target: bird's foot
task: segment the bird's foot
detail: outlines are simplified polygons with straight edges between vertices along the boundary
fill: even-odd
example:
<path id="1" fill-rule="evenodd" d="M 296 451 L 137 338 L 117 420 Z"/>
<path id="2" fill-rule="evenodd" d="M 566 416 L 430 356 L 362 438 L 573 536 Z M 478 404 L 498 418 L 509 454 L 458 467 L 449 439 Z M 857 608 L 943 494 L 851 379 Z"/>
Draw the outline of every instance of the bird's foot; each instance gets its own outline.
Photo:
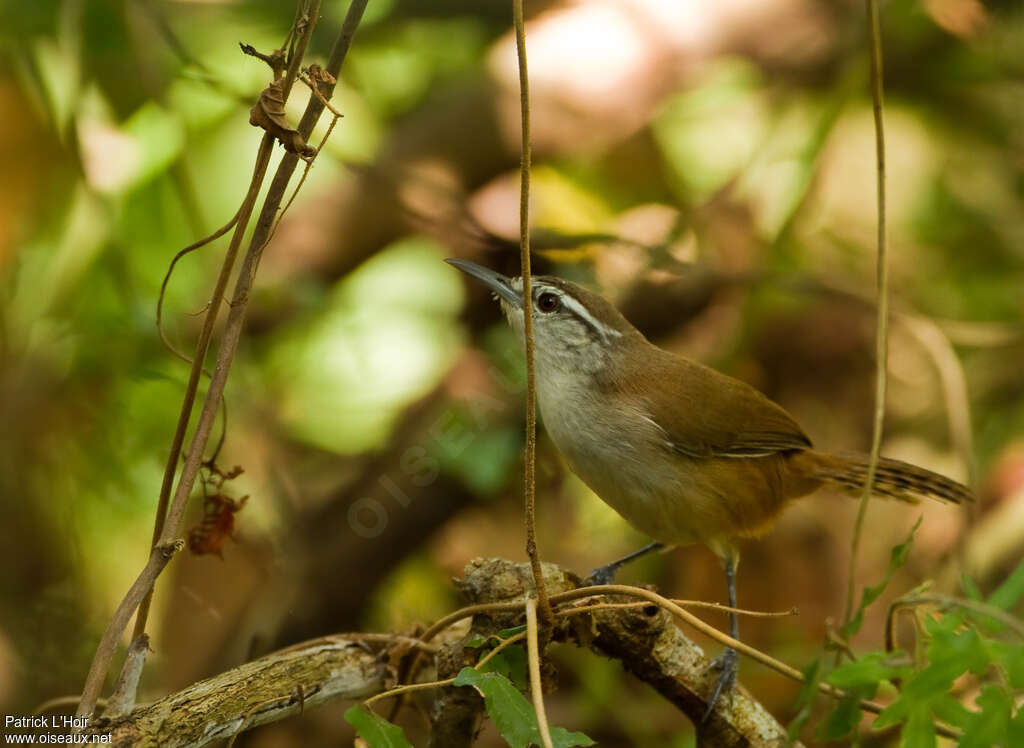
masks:
<path id="1" fill-rule="evenodd" d="M 616 563 L 612 563 L 594 569 L 588 574 L 584 581 L 584 586 L 594 586 L 611 584 L 613 583 L 620 564 Z"/>
<path id="2" fill-rule="evenodd" d="M 709 669 L 719 670 L 719 675 L 702 720 L 706 722 L 714 710 L 720 697 L 725 693 L 731 701 L 738 668 L 738 656 L 736 650 L 730 647 L 724 650 L 723 654 L 712 662 Z"/>

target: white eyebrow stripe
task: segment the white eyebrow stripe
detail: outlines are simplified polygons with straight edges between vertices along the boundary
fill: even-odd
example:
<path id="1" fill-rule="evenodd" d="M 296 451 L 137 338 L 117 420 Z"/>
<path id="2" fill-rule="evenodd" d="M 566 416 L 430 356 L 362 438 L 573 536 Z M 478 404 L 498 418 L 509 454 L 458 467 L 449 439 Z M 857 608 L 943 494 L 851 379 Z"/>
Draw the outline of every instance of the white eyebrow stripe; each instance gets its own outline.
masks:
<path id="1" fill-rule="evenodd" d="M 617 330 L 606 325 L 593 317 L 587 309 L 574 298 L 568 294 L 558 289 L 551 288 L 550 291 L 556 293 L 560 296 L 562 303 L 574 314 L 580 318 L 599 334 L 606 343 L 610 337 L 620 337 L 621 333 Z"/>

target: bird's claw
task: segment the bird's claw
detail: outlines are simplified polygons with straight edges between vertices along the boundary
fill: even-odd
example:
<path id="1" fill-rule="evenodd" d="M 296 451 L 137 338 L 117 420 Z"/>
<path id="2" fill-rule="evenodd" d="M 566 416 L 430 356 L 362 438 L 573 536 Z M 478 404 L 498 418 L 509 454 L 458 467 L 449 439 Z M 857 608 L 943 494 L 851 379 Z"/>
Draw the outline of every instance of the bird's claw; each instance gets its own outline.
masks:
<path id="1" fill-rule="evenodd" d="M 736 650 L 732 648 L 726 648 L 722 654 L 712 662 L 709 669 L 719 670 L 719 675 L 701 722 L 706 722 L 714 710 L 721 695 L 726 694 L 731 701 L 738 668 L 738 656 Z"/>
<path id="2" fill-rule="evenodd" d="M 596 568 L 589 573 L 584 581 L 584 586 L 595 586 L 612 584 L 618 569 L 618 565 L 613 563 Z"/>

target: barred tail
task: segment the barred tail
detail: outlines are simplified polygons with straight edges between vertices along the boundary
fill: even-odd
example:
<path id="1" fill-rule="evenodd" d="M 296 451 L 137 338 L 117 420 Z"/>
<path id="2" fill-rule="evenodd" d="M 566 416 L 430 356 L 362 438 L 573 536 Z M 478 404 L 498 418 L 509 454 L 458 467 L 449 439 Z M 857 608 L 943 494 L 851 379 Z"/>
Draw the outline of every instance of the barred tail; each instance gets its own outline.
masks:
<path id="1" fill-rule="evenodd" d="M 949 478 L 905 462 L 882 457 L 878 461 L 873 488 L 875 494 L 916 504 L 924 497 L 957 504 L 974 501 L 974 496 L 969 488 Z M 806 453 L 814 460 L 814 477 L 849 494 L 857 494 L 863 490 L 868 475 L 868 457 L 864 455 L 832 455 L 815 452 Z"/>

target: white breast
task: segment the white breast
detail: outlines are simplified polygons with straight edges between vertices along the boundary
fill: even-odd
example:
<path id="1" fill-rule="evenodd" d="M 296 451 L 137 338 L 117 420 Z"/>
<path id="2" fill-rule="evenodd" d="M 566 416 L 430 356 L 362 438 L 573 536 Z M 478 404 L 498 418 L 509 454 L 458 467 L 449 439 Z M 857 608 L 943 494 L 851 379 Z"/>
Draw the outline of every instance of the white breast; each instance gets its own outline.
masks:
<path id="1" fill-rule="evenodd" d="M 591 387 L 582 386 L 578 376 L 538 377 L 538 399 L 545 428 L 573 471 L 600 497 L 636 528 L 655 539 L 670 544 L 688 543 L 707 539 L 709 529 L 701 508 L 705 501 L 670 455 L 663 431 L 640 408 L 602 402 Z M 652 454 L 664 456 L 665 461 L 649 459 Z M 640 450 L 649 458 L 641 460 Z"/>

